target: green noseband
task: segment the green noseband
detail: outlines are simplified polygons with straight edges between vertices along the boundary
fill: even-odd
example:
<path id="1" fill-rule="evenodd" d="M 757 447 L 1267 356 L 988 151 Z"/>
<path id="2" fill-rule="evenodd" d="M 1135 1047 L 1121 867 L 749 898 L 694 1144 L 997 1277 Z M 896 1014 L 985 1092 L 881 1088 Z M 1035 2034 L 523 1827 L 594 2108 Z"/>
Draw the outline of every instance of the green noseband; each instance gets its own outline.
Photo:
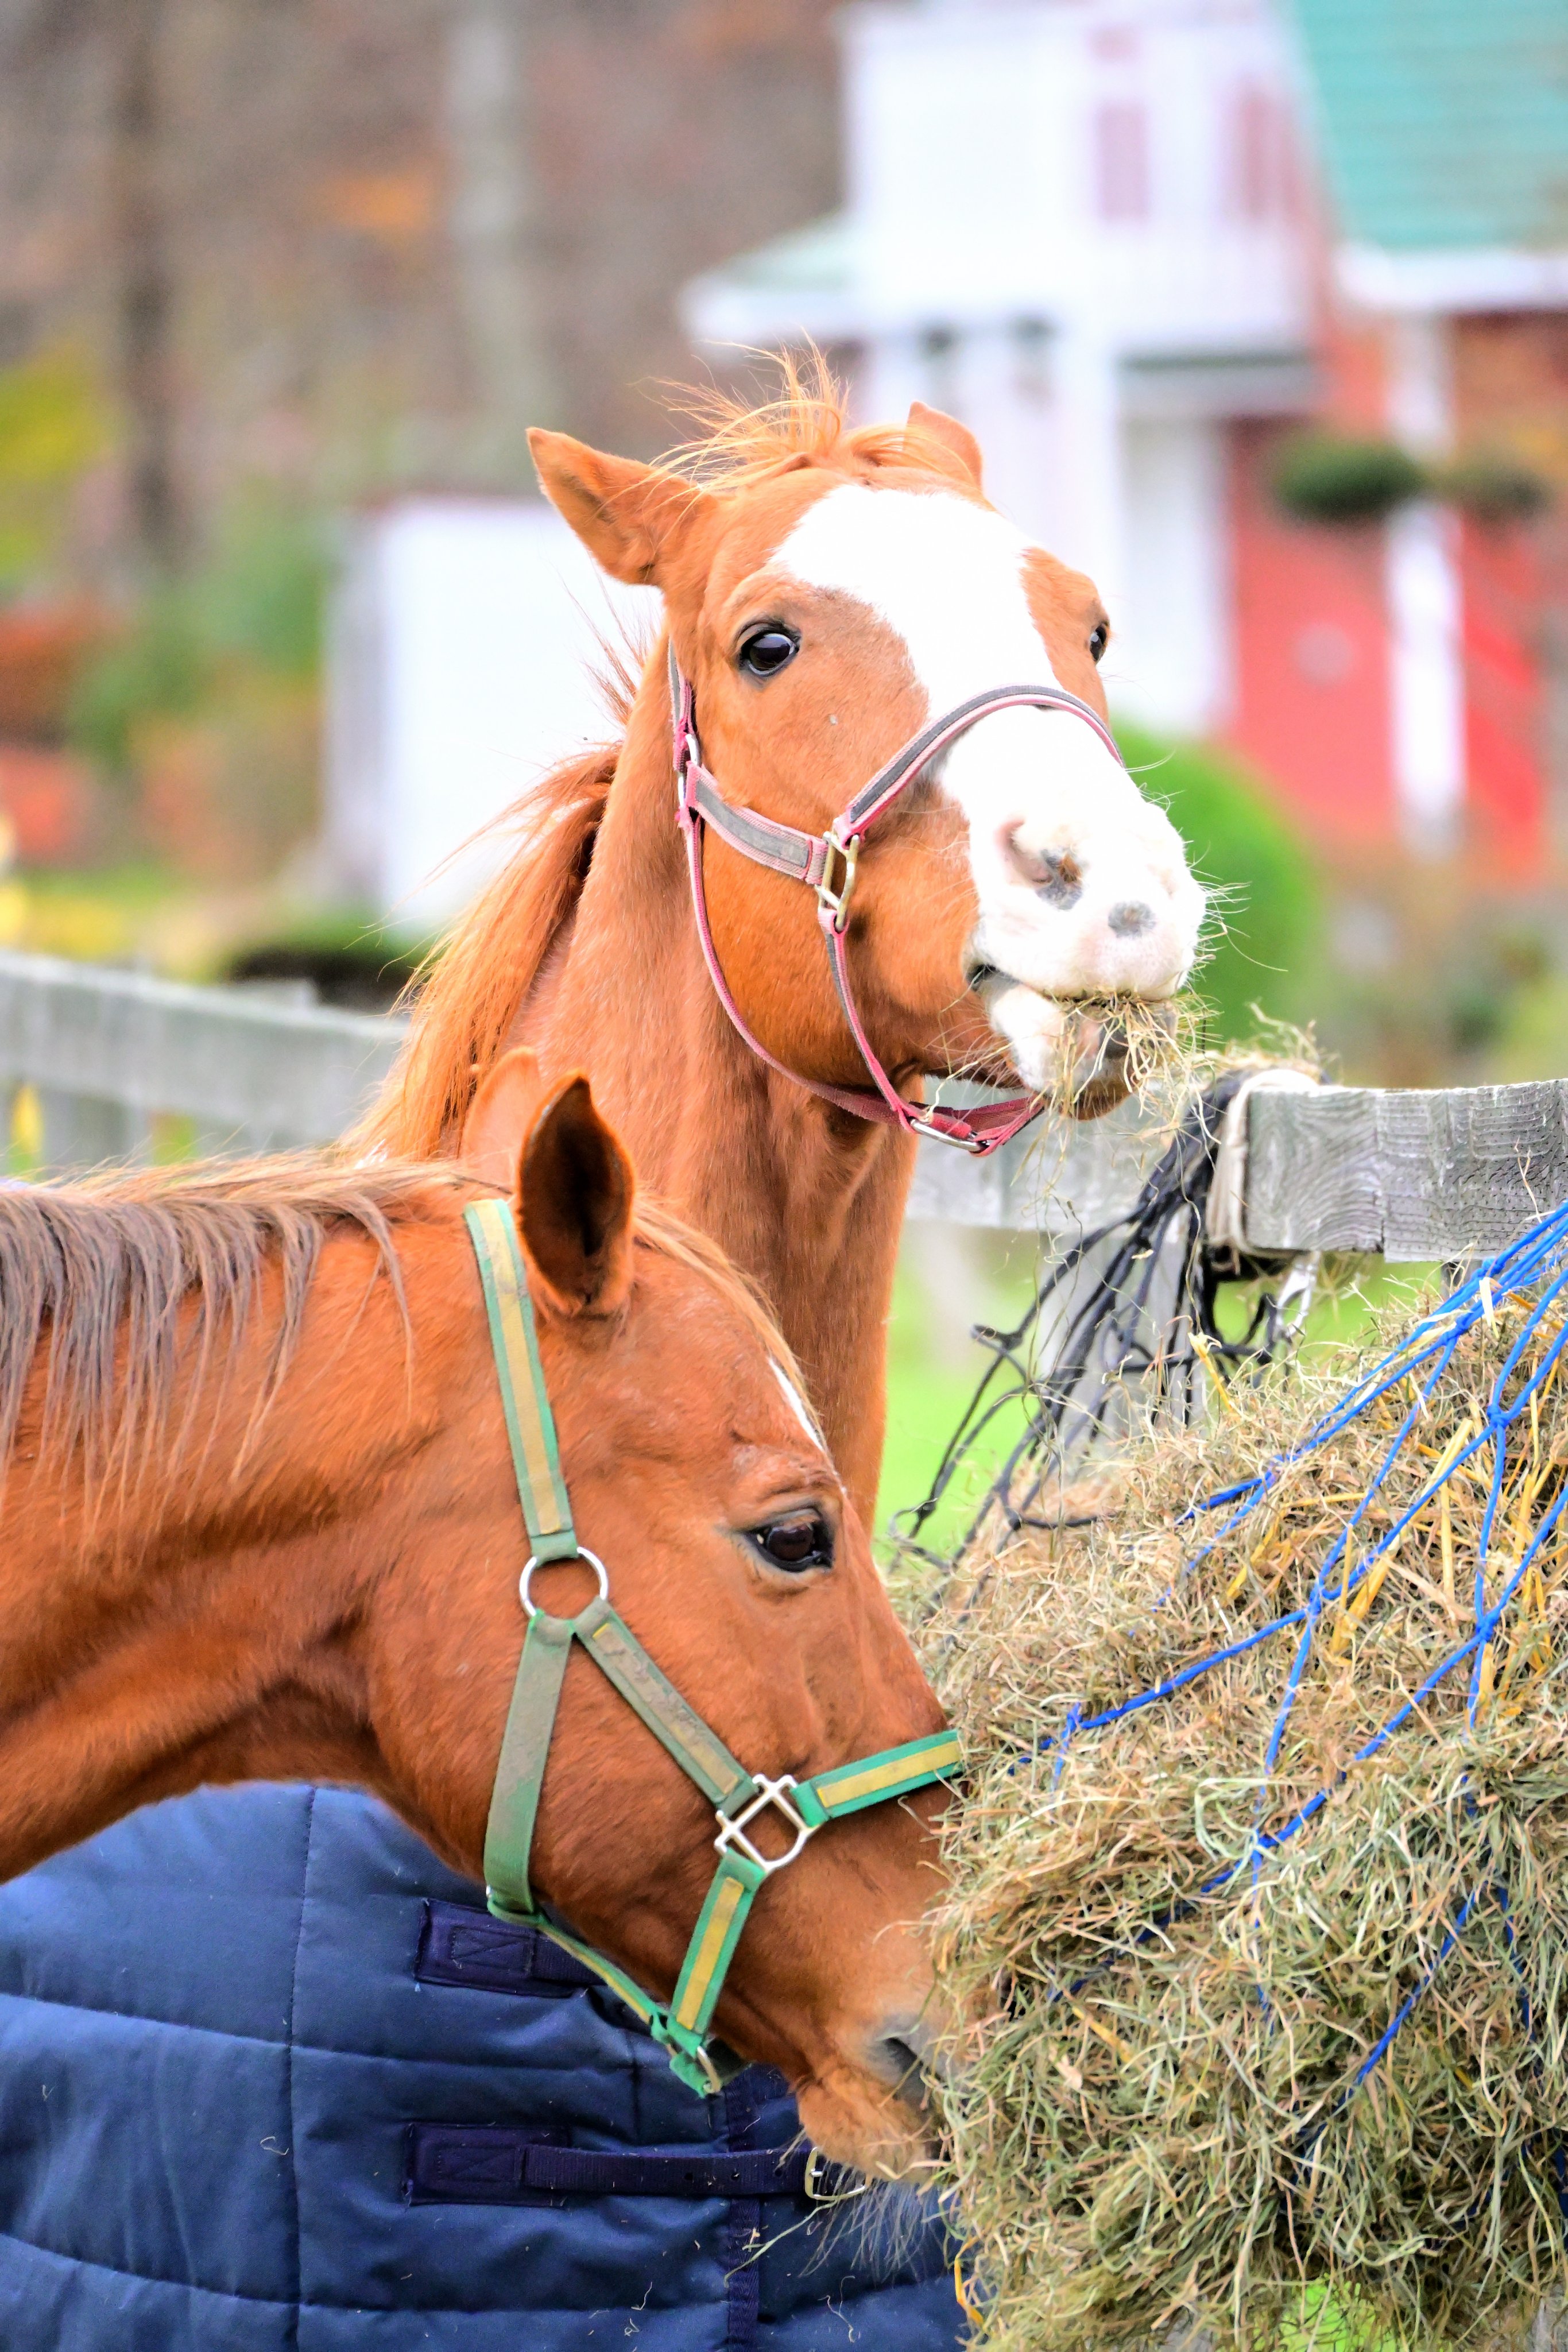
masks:
<path id="1" fill-rule="evenodd" d="M 468 1206 L 464 1214 L 478 1261 L 530 1555 L 519 1580 L 527 1629 L 492 1794 L 484 1856 L 489 1909 L 497 1916 L 527 1921 L 595 1970 L 665 2047 L 675 2074 L 699 2095 L 717 2090 L 734 2066 L 709 2041 L 708 2028 L 753 1900 L 766 1878 L 796 1858 L 812 1835 L 830 1822 L 950 1777 L 961 1764 L 956 1736 L 947 1730 L 798 1781 L 789 1774 L 774 1780 L 747 1771 L 677 1691 L 612 1608 L 604 1564 L 578 1543 L 561 1469 L 522 1258 L 510 1204 L 492 1199 Z M 668 2007 L 653 2000 L 614 1965 L 548 1918 L 535 1904 L 528 1859 L 567 1658 L 576 1640 L 716 1809 L 718 1863 Z M 529 1590 L 538 1566 L 578 1559 L 590 1564 L 599 1579 L 596 1597 L 570 1619 L 536 1609 Z M 747 1832 L 770 1810 L 792 1839 L 787 1853 L 765 1857 Z"/>

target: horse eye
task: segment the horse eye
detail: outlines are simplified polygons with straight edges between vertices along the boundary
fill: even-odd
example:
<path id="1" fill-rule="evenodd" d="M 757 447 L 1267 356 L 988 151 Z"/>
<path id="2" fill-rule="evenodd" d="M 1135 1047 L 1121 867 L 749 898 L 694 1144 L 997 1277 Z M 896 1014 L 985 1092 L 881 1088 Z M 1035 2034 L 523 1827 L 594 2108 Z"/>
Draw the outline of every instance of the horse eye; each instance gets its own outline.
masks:
<path id="1" fill-rule="evenodd" d="M 750 1539 L 768 1564 L 793 1572 L 832 1565 L 832 1533 L 826 1520 L 816 1513 L 800 1512 L 752 1531 Z"/>
<path id="2" fill-rule="evenodd" d="M 769 626 L 758 631 L 742 643 L 739 653 L 739 666 L 750 675 L 761 678 L 774 675 L 790 661 L 799 648 L 800 639 L 794 633 L 779 626 Z"/>
<path id="3" fill-rule="evenodd" d="M 1100 662 L 1108 644 L 1109 633 L 1107 625 L 1103 623 L 1096 625 L 1090 636 L 1089 648 L 1092 658 L 1096 664 Z"/>

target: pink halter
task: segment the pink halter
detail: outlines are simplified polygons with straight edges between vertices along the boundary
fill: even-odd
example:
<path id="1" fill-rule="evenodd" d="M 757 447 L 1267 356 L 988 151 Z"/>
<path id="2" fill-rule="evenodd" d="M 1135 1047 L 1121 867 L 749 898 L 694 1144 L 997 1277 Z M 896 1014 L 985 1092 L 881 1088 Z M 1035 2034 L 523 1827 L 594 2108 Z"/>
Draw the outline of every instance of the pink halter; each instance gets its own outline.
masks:
<path id="1" fill-rule="evenodd" d="M 1122 756 L 1108 729 L 1089 706 L 1060 686 L 1008 686 L 988 689 L 931 721 L 877 772 L 821 835 L 811 835 L 725 801 L 702 761 L 692 686 L 681 672 L 672 646 L 669 652 L 678 820 L 685 836 L 697 929 L 705 960 L 719 1001 L 739 1034 L 764 1062 L 818 1096 L 865 1119 L 891 1124 L 983 1156 L 999 1148 L 1038 1115 L 1043 1105 L 1032 1095 L 965 1110 L 940 1105 L 912 1105 L 899 1094 L 867 1037 L 855 1003 L 847 964 L 846 928 L 861 845 L 871 826 L 941 751 L 987 714 L 1019 706 L 1069 710 L 1089 723 L 1119 761 Z M 779 1061 L 752 1033 L 731 995 L 713 940 L 706 898 L 702 837 L 709 825 L 740 855 L 813 888 L 834 985 L 851 1033 L 876 1091 L 839 1087 L 805 1076 Z"/>

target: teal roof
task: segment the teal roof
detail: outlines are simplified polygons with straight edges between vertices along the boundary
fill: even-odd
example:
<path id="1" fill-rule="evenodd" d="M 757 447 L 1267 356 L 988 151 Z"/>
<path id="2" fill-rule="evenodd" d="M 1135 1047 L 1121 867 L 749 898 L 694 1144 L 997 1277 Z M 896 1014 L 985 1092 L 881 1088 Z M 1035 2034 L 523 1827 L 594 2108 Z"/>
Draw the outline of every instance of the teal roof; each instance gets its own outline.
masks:
<path id="1" fill-rule="evenodd" d="M 1568 0 L 1292 0 L 1329 184 L 1342 232 L 1348 239 L 1393 250 L 1473 247 L 1568 247 Z"/>
<path id="2" fill-rule="evenodd" d="M 852 226 L 846 215 L 835 214 L 731 259 L 721 272 L 727 283 L 790 293 L 847 289 L 852 281 L 854 257 Z"/>

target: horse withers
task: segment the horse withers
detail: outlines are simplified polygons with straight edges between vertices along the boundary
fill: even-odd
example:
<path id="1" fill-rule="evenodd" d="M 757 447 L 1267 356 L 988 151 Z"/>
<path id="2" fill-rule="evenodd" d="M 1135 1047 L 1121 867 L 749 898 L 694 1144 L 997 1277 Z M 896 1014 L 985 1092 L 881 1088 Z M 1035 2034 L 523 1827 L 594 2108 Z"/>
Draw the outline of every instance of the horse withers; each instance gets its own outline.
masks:
<path id="1" fill-rule="evenodd" d="M 931 1734 L 941 1721 L 770 1323 L 714 1248 L 635 1192 L 631 1165 L 579 1076 L 545 1088 L 526 1052 L 504 1058 L 477 1094 L 457 1168 L 298 1161 L 0 1195 L 0 1443 L 6 1450 L 0 1873 L 13 1875 L 150 1801 L 210 1782 L 306 1778 L 354 1784 L 380 1795 L 460 1871 L 476 1876 L 523 1631 L 517 1583 L 527 1550 L 506 1418 L 465 1207 L 485 1197 L 510 1202 L 571 1509 L 631 1633 L 749 1773 L 798 1780 Z M 932 1980 L 917 1923 L 935 1883 L 931 1791 L 832 1822 L 757 1894 L 715 2021 L 733 2051 L 779 2066 L 798 2088 L 806 2128 L 827 2155 L 890 2176 L 919 2163 L 925 2145 L 917 2080 Z M 668 1994 L 713 1874 L 715 1815 L 677 1764 L 585 1656 L 569 1661 L 533 1843 L 534 1885 L 556 1915 L 638 1981 Z M 581 1562 L 535 1570 L 532 1599 L 554 1615 L 577 1610 L 593 1588 Z"/>

